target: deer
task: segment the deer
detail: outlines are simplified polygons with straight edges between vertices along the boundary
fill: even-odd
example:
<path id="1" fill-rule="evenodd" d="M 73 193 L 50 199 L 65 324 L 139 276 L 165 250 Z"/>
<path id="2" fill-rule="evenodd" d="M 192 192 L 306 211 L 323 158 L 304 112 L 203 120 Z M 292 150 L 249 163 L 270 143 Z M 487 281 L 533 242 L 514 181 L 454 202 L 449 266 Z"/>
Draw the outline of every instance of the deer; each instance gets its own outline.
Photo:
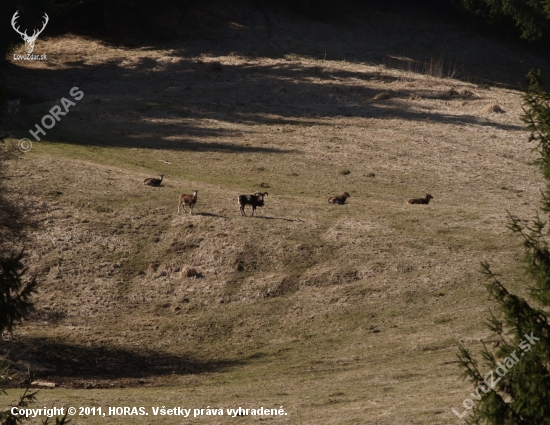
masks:
<path id="1" fill-rule="evenodd" d="M 410 204 L 419 204 L 428 205 L 430 200 L 434 198 L 433 197 L 431 194 L 426 194 L 425 198 L 417 198 L 409 199 L 407 202 Z"/>
<path id="2" fill-rule="evenodd" d="M 244 209 L 246 205 L 252 205 L 252 216 L 254 216 L 255 211 L 257 207 L 264 207 L 264 196 L 266 196 L 269 194 L 267 192 L 261 193 L 263 192 L 255 192 L 255 195 L 238 195 L 238 202 L 240 206 L 240 211 L 242 216 L 246 216 Z"/>
<path id="3" fill-rule="evenodd" d="M 33 53 L 35 42 L 38 37 L 43 31 L 49 21 L 48 14 L 44 13 L 45 20 L 41 29 L 39 30 L 34 30 L 32 36 L 28 36 L 26 32 L 21 32 L 17 26 L 16 28 L 16 21 L 19 17 L 18 15 L 19 11 L 16 11 L 12 18 L 12 21 L 11 21 L 13 29 L 19 34 L 20 34 L 25 43 L 27 52 L 29 54 Z"/>
<path id="4" fill-rule="evenodd" d="M 7 110 L 7 115 L 15 115 L 19 112 L 20 100 L 21 100 L 19 97 L 18 99 L 14 99 L 9 101 L 7 101 L 8 111 Z"/>
<path id="5" fill-rule="evenodd" d="M 163 180 L 164 175 L 160 174 L 159 174 L 158 178 L 147 178 L 145 179 L 143 184 L 145 185 L 154 186 L 160 186 Z"/>
<path id="6" fill-rule="evenodd" d="M 345 204 L 346 199 L 350 197 L 350 196 L 348 192 L 344 192 L 342 195 L 338 195 L 333 197 L 328 198 L 328 202 L 332 204 L 343 205 Z"/>
<path id="7" fill-rule="evenodd" d="M 197 198 L 198 190 L 194 190 L 192 195 L 187 194 L 183 194 L 179 196 L 178 213 L 180 212 L 180 207 L 183 207 L 184 212 L 187 212 L 185 208 L 185 206 L 189 206 L 191 216 L 193 213 L 193 208 L 197 201 Z"/>

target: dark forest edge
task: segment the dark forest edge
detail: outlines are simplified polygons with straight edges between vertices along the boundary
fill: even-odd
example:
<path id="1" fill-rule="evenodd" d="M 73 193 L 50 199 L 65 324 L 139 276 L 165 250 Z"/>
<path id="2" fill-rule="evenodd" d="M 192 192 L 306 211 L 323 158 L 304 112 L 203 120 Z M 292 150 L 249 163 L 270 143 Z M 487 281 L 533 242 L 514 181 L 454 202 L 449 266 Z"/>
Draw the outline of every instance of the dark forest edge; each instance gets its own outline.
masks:
<path id="1" fill-rule="evenodd" d="M 31 218 L 29 205 L 3 185 L 8 167 L 8 162 L 17 160 L 17 151 L 15 145 L 4 140 L 6 135 L 0 134 L 0 340 L 4 339 L 4 334 L 11 334 L 14 328 L 29 316 L 34 307 L 32 296 L 37 292 L 38 280 L 38 275 L 29 275 L 25 262 L 27 255 L 24 247 L 28 239 L 28 232 L 36 227 L 36 222 Z M 0 409 L 0 425 L 17 425 L 33 420 L 29 417 L 13 414 L 13 408 L 17 411 L 26 409 L 32 404 L 37 402 L 37 390 L 30 390 L 33 382 L 33 375 L 28 371 L 22 384 L 22 389 L 11 409 Z M 6 357 L 0 357 L 0 395 L 7 395 L 5 389 L 16 375 L 10 369 L 10 360 Z M 65 415 L 61 417 L 49 417 L 39 423 L 43 425 L 53 424 L 58 425 L 64 425 L 70 422 Z M 0 84 L 0 101 L 5 101 L 4 84 Z M 0 107 L 0 126 L 3 119 L 3 109 Z"/>
<path id="2" fill-rule="evenodd" d="M 160 0 L 153 2 L 142 0 L 5 0 L 0 3 L 0 14 L 2 21 L 0 28 L 0 51 L 7 53 L 12 45 L 21 41 L 11 26 L 11 18 L 18 9 L 27 26 L 40 27 L 45 12 L 50 18 L 48 31 L 50 35 L 68 33 L 93 36 L 104 39 L 135 39 L 169 41 L 180 38 L 182 25 L 192 8 L 204 4 L 195 0 Z M 356 11 L 378 10 L 385 12 L 399 12 L 407 14 L 413 11 L 438 15 L 444 19 L 476 24 L 487 28 L 505 38 L 550 46 L 550 0 L 532 0 L 528 2 L 512 0 L 420 0 L 413 1 L 389 0 L 382 3 L 374 0 L 347 0 L 343 1 L 329 0 L 232 0 L 235 4 L 267 10 L 283 10 L 304 19 L 333 20 L 339 16 L 352 15 Z M 5 55 L 0 55 L 0 64 L 6 62 Z"/>

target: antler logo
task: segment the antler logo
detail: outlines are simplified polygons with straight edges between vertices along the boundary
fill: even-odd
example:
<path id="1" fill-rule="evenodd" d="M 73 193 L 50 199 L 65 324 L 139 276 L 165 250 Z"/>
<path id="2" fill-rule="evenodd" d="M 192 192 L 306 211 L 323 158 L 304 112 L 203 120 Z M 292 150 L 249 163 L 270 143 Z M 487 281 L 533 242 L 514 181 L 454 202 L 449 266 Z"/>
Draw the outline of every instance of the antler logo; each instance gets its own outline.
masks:
<path id="1" fill-rule="evenodd" d="M 18 15 L 19 11 L 16 11 L 12 18 L 12 26 L 17 33 L 20 34 L 26 45 L 26 49 L 28 54 L 32 53 L 34 48 L 35 42 L 38 37 L 45 28 L 49 20 L 48 14 L 44 13 L 45 20 L 41 29 L 39 30 L 34 30 L 32 36 L 28 36 L 26 32 L 21 32 L 17 26 L 16 28 L 16 21 L 19 16 Z"/>

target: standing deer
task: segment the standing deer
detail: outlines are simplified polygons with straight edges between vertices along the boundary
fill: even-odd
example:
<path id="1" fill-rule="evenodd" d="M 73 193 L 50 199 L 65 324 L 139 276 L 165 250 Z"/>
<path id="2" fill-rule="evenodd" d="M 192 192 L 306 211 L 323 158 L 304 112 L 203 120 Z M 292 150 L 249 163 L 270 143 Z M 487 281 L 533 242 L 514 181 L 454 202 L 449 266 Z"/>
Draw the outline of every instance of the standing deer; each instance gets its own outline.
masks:
<path id="1" fill-rule="evenodd" d="M 187 212 L 185 206 L 189 206 L 191 215 L 193 214 L 193 210 L 196 203 L 197 202 L 197 198 L 198 190 L 194 190 L 192 195 L 186 194 L 182 194 L 179 196 L 178 213 L 180 212 L 180 207 L 183 207 L 183 209 L 185 213 Z"/>
<path id="2" fill-rule="evenodd" d="M 264 207 L 264 197 L 268 195 L 267 191 L 263 193 L 261 192 L 255 192 L 255 195 L 238 195 L 238 202 L 240 206 L 240 211 L 241 215 L 246 216 L 244 209 L 246 205 L 252 205 L 252 216 L 254 216 L 255 211 L 257 207 Z"/>
<path id="3" fill-rule="evenodd" d="M 34 30 L 32 36 L 28 36 L 26 32 L 21 32 L 17 26 L 16 28 L 16 21 L 19 17 L 18 15 L 19 11 L 16 11 L 12 18 L 12 21 L 11 21 L 13 29 L 19 34 L 20 34 L 26 45 L 26 49 L 28 54 L 32 53 L 34 49 L 35 42 L 38 37 L 45 28 L 49 20 L 48 14 L 44 13 L 45 20 L 41 29 L 39 30 Z"/>
<path id="4" fill-rule="evenodd" d="M 18 99 L 14 99 L 9 101 L 7 101 L 8 111 L 7 110 L 7 115 L 15 115 L 19 112 L 20 100 L 21 100 L 19 97 Z"/>

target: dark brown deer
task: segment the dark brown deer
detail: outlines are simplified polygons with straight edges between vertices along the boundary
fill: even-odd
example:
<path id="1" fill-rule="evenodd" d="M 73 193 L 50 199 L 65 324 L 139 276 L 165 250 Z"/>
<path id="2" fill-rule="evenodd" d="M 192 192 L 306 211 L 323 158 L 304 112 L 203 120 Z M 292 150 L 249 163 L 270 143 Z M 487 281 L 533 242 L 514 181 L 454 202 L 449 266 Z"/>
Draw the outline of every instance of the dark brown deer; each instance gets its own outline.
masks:
<path id="1" fill-rule="evenodd" d="M 338 195 L 333 197 L 328 198 L 328 202 L 332 204 L 343 205 L 345 204 L 347 198 L 351 197 L 350 196 L 348 192 L 344 192 L 342 195 Z"/>
<path id="2" fill-rule="evenodd" d="M 425 205 L 429 204 L 429 201 L 434 198 L 433 197 L 431 194 L 426 194 L 425 198 L 417 198 L 409 199 L 407 202 L 410 204 L 421 204 Z"/>
<path id="3" fill-rule="evenodd" d="M 267 192 L 261 193 L 263 192 L 257 192 L 253 195 L 238 195 L 238 201 L 240 208 L 241 215 L 246 216 L 244 209 L 246 205 L 252 205 L 252 215 L 253 217 L 257 206 L 258 207 L 264 207 L 264 196 L 266 196 L 269 194 Z"/>
<path id="4" fill-rule="evenodd" d="M 160 186 L 163 180 L 164 175 L 159 175 L 158 178 L 147 178 L 145 179 L 143 184 L 145 185 L 154 186 Z"/>

